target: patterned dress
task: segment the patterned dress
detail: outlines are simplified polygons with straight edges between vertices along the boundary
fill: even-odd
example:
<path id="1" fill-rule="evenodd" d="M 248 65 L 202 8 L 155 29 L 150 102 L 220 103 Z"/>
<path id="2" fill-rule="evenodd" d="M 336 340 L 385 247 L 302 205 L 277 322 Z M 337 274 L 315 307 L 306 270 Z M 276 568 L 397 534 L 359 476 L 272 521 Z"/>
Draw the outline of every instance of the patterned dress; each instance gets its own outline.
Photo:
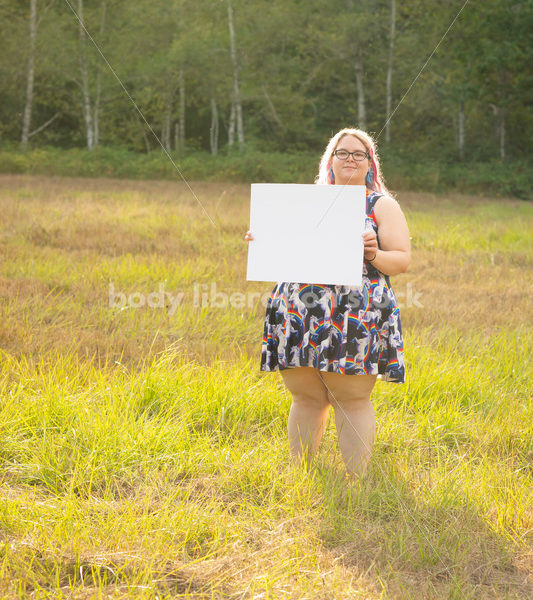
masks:
<path id="1" fill-rule="evenodd" d="M 260 370 L 273 371 L 303 366 L 317 368 L 321 371 L 334 372 L 347 375 L 380 374 L 382 380 L 397 383 L 405 383 L 404 350 L 399 308 L 388 278 L 364 259 L 361 287 L 285 282 L 278 283 L 271 292 L 266 309 Z M 366 230 L 371 228 L 377 233 L 378 229 L 374 214 L 374 206 L 381 194 L 367 191 L 366 204 Z"/>

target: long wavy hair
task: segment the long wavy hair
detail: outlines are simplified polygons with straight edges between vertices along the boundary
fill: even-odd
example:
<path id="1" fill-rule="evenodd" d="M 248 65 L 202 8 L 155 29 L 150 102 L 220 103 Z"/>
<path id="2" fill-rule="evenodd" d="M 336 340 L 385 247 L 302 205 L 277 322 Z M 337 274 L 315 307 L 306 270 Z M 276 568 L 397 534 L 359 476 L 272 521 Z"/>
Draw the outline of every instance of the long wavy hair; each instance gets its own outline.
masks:
<path id="1" fill-rule="evenodd" d="M 362 142 L 370 156 L 370 167 L 365 181 L 366 187 L 370 190 L 382 193 L 388 195 L 392 195 L 386 187 L 381 171 L 380 164 L 375 142 L 369 134 L 362 130 L 354 128 L 344 128 L 335 134 L 330 140 L 320 161 L 319 167 L 319 171 L 315 179 L 315 184 L 324 184 L 335 185 L 335 179 L 332 167 L 332 161 L 333 153 L 337 147 L 341 139 L 347 135 L 353 136 Z"/>

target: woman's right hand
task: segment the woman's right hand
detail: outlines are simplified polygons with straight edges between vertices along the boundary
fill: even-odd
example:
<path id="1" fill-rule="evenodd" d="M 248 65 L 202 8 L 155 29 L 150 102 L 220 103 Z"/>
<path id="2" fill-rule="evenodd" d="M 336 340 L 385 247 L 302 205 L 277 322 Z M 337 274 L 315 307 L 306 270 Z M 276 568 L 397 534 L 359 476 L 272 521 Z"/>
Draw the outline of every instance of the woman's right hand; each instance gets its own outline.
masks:
<path id="1" fill-rule="evenodd" d="M 246 234 L 244 238 L 245 241 L 248 242 L 252 241 L 254 239 L 250 230 L 246 233 Z"/>

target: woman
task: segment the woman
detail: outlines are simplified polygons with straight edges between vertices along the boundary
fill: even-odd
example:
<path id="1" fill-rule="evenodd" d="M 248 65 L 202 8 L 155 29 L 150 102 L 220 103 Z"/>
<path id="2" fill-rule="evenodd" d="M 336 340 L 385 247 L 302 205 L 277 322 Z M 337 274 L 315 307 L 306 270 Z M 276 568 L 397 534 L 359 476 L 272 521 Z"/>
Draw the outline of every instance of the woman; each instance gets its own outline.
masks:
<path id="1" fill-rule="evenodd" d="M 402 332 L 398 305 L 388 277 L 406 271 L 410 262 L 410 241 L 408 227 L 401 208 L 385 187 L 374 142 L 368 134 L 358 129 L 343 129 L 332 137 L 322 157 L 316 183 L 335 185 L 366 185 L 366 230 L 363 235 L 364 257 L 362 285 L 358 289 L 340 285 L 326 285 L 280 282 L 273 290 L 267 303 L 262 350 L 261 371 L 279 371 L 293 398 L 287 425 L 291 454 L 295 460 L 308 462 L 317 450 L 327 422 L 329 407 L 333 404 L 340 449 L 349 474 L 355 479 L 366 471 L 375 435 L 375 416 L 370 396 L 378 375 L 385 381 L 404 383 L 405 375 Z M 249 230 L 244 239 L 249 242 L 254 240 Z"/>

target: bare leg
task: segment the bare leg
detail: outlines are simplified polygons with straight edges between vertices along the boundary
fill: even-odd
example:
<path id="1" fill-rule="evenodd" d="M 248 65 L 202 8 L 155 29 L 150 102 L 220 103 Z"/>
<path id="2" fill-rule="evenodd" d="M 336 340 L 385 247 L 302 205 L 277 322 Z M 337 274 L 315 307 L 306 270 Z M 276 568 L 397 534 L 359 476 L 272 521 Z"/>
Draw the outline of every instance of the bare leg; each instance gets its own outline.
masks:
<path id="1" fill-rule="evenodd" d="M 309 460 L 315 453 L 320 443 L 327 421 L 330 404 L 327 391 L 316 369 L 311 367 L 297 367 L 281 371 L 284 382 L 291 393 L 293 400 L 289 415 L 288 426 L 288 433 L 291 455 L 298 462 L 305 460 L 308 465 Z"/>
<path id="2" fill-rule="evenodd" d="M 375 435 L 375 415 L 370 396 L 376 380 L 377 375 L 344 375 L 335 373 L 321 372 L 320 374 L 329 392 L 330 401 L 334 408 L 335 414 L 335 421 L 339 442 L 339 446 L 348 472 L 354 479 L 363 475 L 366 471 L 370 458 Z"/>

